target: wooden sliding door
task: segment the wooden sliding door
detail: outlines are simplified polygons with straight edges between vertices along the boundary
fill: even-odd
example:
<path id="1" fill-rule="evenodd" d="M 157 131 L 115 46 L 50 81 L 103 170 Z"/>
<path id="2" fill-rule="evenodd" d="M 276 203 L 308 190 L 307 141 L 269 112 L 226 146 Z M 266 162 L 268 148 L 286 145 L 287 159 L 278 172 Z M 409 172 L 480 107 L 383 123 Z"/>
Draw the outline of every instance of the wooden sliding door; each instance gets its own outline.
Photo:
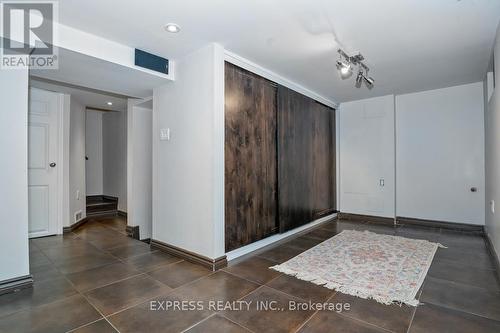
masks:
<path id="1" fill-rule="evenodd" d="M 335 111 L 328 107 L 285 87 L 279 86 L 278 90 L 278 133 L 279 217 L 280 233 L 308 223 L 335 210 L 336 193 L 335 186 Z"/>
<path id="2" fill-rule="evenodd" d="M 277 167 L 276 134 L 277 89 L 276 84 L 226 62 L 225 71 L 225 242 L 226 252 L 264 238 L 278 231 L 277 222 Z"/>

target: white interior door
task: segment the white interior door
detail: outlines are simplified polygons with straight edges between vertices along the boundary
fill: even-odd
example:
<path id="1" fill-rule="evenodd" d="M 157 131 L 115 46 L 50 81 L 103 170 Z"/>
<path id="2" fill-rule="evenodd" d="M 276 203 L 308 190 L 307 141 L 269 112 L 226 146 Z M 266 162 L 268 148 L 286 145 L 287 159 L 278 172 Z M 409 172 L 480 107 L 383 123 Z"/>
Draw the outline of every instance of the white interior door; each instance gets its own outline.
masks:
<path id="1" fill-rule="evenodd" d="M 340 104 L 339 117 L 339 136 L 340 212 L 387 217 L 395 217 L 395 183 L 394 179 L 395 165 L 394 122 L 394 97 L 391 95 Z"/>
<path id="2" fill-rule="evenodd" d="M 397 156 L 397 215 L 403 217 L 471 224 L 484 224 L 485 208 L 484 143 L 484 125 L 483 86 L 481 82 L 472 84 L 396 96 Z"/>
<path id="3" fill-rule="evenodd" d="M 29 238 L 59 234 L 57 216 L 58 204 L 58 148 L 59 112 L 61 95 L 57 93 L 31 88 L 30 92 L 28 126 L 28 191 L 29 213 Z"/>

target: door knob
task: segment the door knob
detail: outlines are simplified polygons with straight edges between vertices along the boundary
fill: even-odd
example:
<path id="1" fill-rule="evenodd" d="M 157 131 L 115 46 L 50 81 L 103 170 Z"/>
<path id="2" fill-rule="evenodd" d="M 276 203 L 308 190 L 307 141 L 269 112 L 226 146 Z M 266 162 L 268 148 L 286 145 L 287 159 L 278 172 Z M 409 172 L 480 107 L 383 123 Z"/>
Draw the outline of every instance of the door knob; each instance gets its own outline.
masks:
<path id="1" fill-rule="evenodd" d="M 53 168 L 57 165 L 55 164 L 57 163 L 53 162 L 48 165 L 52 168 Z"/>

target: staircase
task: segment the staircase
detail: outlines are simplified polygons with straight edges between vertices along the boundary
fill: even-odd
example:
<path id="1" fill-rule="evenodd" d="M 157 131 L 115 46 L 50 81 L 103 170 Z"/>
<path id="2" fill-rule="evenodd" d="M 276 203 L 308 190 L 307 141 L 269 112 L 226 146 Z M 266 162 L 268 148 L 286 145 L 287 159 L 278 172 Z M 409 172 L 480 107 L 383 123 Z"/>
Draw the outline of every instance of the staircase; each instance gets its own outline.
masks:
<path id="1" fill-rule="evenodd" d="M 93 196 L 86 196 L 86 208 L 87 216 L 92 216 L 113 214 L 117 213 L 118 202 L 118 198 L 114 197 L 107 196 L 101 195 L 97 195 Z"/>

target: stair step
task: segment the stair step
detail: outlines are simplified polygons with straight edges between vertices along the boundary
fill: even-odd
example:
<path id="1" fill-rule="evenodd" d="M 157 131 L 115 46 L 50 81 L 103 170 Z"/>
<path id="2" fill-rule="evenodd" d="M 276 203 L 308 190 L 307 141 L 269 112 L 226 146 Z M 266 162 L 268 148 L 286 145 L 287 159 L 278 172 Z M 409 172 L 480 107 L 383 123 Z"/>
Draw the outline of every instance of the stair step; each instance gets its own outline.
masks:
<path id="1" fill-rule="evenodd" d="M 86 198 L 87 215 L 92 215 L 106 213 L 110 213 L 117 212 L 118 200 L 119 199 L 111 197 L 103 196 L 90 196 Z"/>

